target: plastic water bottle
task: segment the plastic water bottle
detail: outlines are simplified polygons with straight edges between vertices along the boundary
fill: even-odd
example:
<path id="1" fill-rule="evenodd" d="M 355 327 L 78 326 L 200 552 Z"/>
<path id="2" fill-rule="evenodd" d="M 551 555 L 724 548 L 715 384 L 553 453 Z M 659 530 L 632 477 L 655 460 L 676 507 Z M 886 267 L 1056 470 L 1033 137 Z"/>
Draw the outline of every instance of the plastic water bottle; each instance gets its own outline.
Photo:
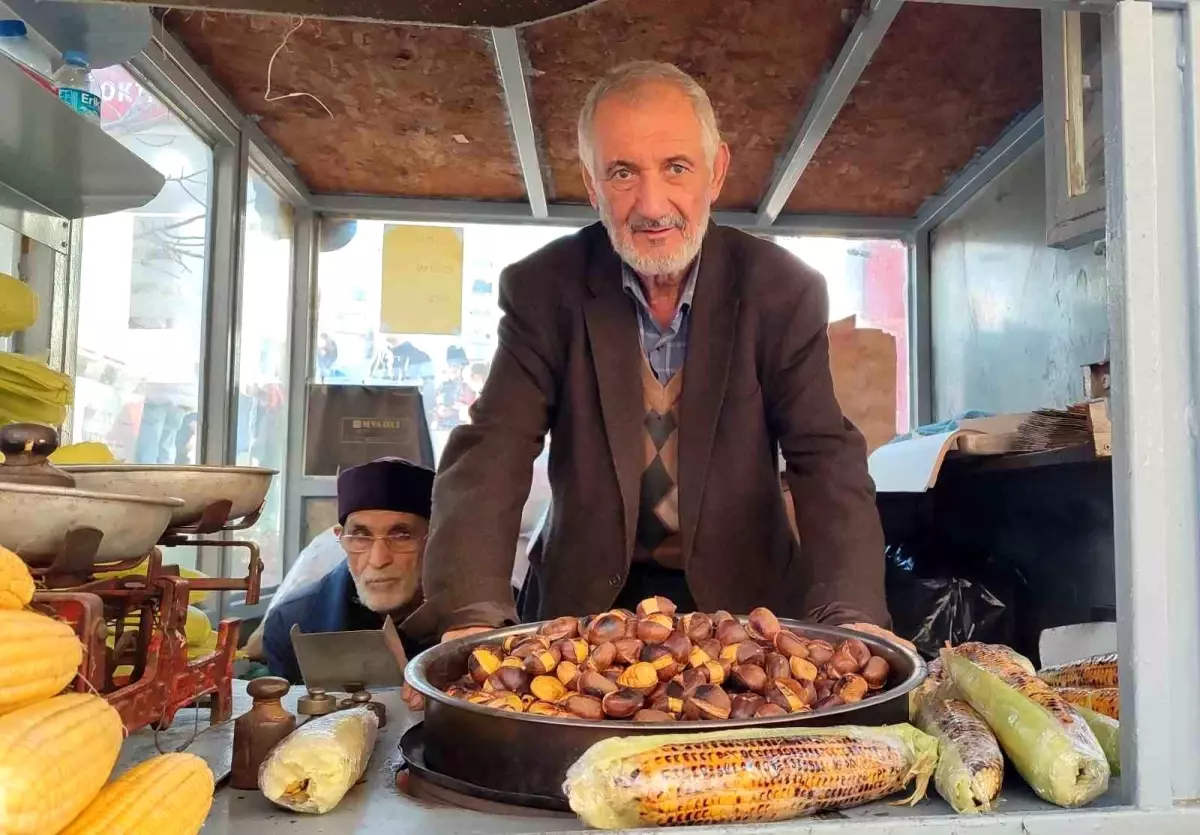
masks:
<path id="1" fill-rule="evenodd" d="M 56 91 L 51 79 L 52 71 L 49 56 L 42 52 L 35 43 L 28 38 L 26 26 L 22 20 L 0 20 L 0 51 L 16 62 L 26 74 L 50 91 Z"/>
<path id="2" fill-rule="evenodd" d="M 64 64 L 55 75 L 54 80 L 58 87 L 59 98 L 74 110 L 96 124 L 100 124 L 100 97 L 92 91 L 91 78 L 87 57 L 83 52 L 69 50 L 63 54 Z"/>

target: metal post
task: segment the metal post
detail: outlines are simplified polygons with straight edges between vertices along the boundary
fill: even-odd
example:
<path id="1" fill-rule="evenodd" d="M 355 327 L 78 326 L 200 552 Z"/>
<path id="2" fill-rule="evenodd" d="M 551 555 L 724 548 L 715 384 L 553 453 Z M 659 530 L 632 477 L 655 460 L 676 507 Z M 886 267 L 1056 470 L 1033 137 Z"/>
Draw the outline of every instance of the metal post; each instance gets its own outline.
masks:
<path id="1" fill-rule="evenodd" d="M 307 384 L 313 349 L 312 340 L 316 311 L 317 219 L 310 209 L 299 209 L 295 214 L 294 225 L 293 276 L 289 338 L 290 350 L 288 385 L 288 438 L 286 464 L 284 472 L 284 573 L 290 570 L 292 562 L 301 549 L 301 532 L 304 510 L 300 484 L 304 474 L 305 439 L 307 404 Z"/>
<path id="2" fill-rule="evenodd" d="M 917 232 L 909 242 L 908 299 L 909 339 L 910 419 L 912 429 L 934 420 L 933 396 L 931 274 L 931 231 L 924 229 Z"/>
<path id="3" fill-rule="evenodd" d="M 1109 297 L 1113 376 L 1113 447 L 1115 561 L 1122 700 L 1122 774 L 1129 800 L 1142 809 L 1165 809 L 1194 791 L 1197 703 L 1178 689 L 1195 685 L 1195 667 L 1198 603 L 1194 446 L 1185 427 L 1191 389 L 1186 281 L 1189 268 L 1184 228 L 1186 215 L 1182 78 L 1176 63 L 1183 43 L 1178 12 L 1155 12 L 1150 2 L 1123 0 L 1104 22 L 1104 55 Z"/>

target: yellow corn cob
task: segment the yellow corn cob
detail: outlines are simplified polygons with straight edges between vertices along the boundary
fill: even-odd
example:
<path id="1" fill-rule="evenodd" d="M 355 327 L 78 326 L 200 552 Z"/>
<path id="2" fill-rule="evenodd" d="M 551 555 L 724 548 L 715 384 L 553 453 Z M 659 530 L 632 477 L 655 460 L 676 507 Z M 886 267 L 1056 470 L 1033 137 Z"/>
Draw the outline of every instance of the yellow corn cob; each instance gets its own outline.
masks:
<path id="1" fill-rule="evenodd" d="M 1041 679 L 1056 687 L 1081 687 L 1114 688 L 1119 686 L 1118 673 L 1118 656 L 1115 653 L 1095 656 L 1082 660 L 1046 668 L 1037 673 Z"/>
<path id="2" fill-rule="evenodd" d="M 1009 647 L 1002 645 L 977 642 L 966 642 L 953 648 L 954 653 L 967 658 L 986 667 L 1007 667 L 1011 665 L 1028 675 L 1036 675 L 1036 669 L 1030 660 Z M 941 663 L 940 659 L 933 663 Z"/>
<path id="3" fill-rule="evenodd" d="M 0 273 L 0 336 L 7 335 L 26 329 L 36 323 L 39 310 L 39 301 L 36 292 L 24 282 L 9 275 Z"/>
<path id="4" fill-rule="evenodd" d="M 259 786 L 264 796 L 273 803 L 297 812 L 323 814 L 336 807 L 349 789 L 362 777 L 371 756 L 378 732 L 378 717 L 366 707 L 358 707 L 310 720 L 278 744 L 270 753 L 259 770 Z"/>
<path id="5" fill-rule="evenodd" d="M 155 757 L 138 765 L 102 789 L 99 794 L 75 820 L 60 835 L 196 835 L 203 825 L 212 803 L 214 778 L 206 763 L 200 757 L 186 753 L 171 753 Z"/>
<path id="6" fill-rule="evenodd" d="M 923 731 L 939 740 L 939 756 L 935 777 L 935 785 L 939 794 L 959 813 L 972 813 L 989 811 L 1002 786 L 1004 763 L 999 745 L 993 733 L 976 711 L 962 700 L 935 698 L 921 699 L 917 709 L 916 724 Z"/>
<path id="7" fill-rule="evenodd" d="M 1107 759 L 1111 773 L 1115 776 L 1120 776 L 1121 772 L 1120 761 L 1120 734 L 1119 721 L 1110 717 L 1098 713 L 1082 706 L 1075 706 L 1075 709 L 1086 722 L 1095 735 Z"/>
<path id="8" fill-rule="evenodd" d="M 0 717 L 0 831 L 6 835 L 54 835 L 76 817 L 96 796 L 109 776 L 118 756 L 123 736 L 123 728 L 119 714 L 102 698 L 91 694 L 69 693 L 46 700 Z"/>
<path id="9" fill-rule="evenodd" d="M 1119 688 L 1115 687 L 1092 688 L 1080 687 L 1056 687 L 1055 690 L 1061 697 L 1072 705 L 1084 707 L 1113 719 L 1119 720 L 1120 700 Z"/>
<path id="10" fill-rule="evenodd" d="M 0 609 L 0 716 L 54 696 L 70 683 L 75 676 L 82 660 L 82 645 L 69 625 L 33 611 Z"/>
<path id="11" fill-rule="evenodd" d="M 30 603 L 34 590 L 34 581 L 24 562 L 12 552 L 0 546 L 0 610 L 21 610 Z M 4 638 L 0 634 L 0 642 Z"/>
<path id="12" fill-rule="evenodd" d="M 761 729 L 698 734 L 613 738 L 594 744 L 568 771 L 564 788 L 572 809 L 590 826 L 606 829 L 633 828 L 648 825 L 774 821 L 866 803 L 900 791 L 915 778 L 917 783 L 910 804 L 922 798 L 937 759 L 937 741 L 909 725 L 896 725 L 883 728 L 858 727 Z"/>

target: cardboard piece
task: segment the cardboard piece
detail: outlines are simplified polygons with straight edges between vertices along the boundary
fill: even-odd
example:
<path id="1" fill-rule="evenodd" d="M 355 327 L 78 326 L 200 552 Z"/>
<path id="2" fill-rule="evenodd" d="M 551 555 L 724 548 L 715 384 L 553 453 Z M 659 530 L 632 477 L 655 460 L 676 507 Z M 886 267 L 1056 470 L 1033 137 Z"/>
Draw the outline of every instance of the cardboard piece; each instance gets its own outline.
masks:
<path id="1" fill-rule="evenodd" d="M 830 368 L 836 395 L 843 412 L 858 428 L 867 440 L 868 454 L 893 439 L 896 435 L 897 381 L 897 352 L 895 338 L 881 330 L 856 327 L 856 317 L 852 316 L 830 324 L 828 330 L 830 349 Z"/>
<path id="2" fill-rule="evenodd" d="M 935 484 L 944 459 L 948 452 L 955 447 L 957 439 L 965 435 L 972 434 L 974 430 L 956 430 L 932 435 L 916 435 L 908 439 L 883 446 L 873 452 L 868 459 L 869 472 L 875 483 L 877 492 L 921 493 L 931 489 Z"/>

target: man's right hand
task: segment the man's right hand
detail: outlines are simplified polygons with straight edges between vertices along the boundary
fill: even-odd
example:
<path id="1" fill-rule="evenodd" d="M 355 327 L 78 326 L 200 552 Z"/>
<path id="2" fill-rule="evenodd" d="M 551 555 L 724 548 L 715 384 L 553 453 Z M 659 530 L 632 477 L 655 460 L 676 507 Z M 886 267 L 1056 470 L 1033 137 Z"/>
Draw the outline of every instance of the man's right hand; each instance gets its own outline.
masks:
<path id="1" fill-rule="evenodd" d="M 493 631 L 494 627 L 486 626 L 470 626 L 448 631 L 442 635 L 441 641 L 446 642 L 459 638 L 491 631 Z"/>

